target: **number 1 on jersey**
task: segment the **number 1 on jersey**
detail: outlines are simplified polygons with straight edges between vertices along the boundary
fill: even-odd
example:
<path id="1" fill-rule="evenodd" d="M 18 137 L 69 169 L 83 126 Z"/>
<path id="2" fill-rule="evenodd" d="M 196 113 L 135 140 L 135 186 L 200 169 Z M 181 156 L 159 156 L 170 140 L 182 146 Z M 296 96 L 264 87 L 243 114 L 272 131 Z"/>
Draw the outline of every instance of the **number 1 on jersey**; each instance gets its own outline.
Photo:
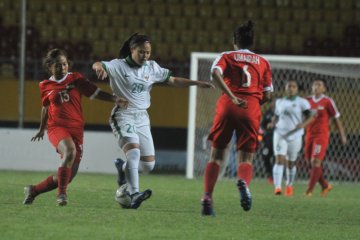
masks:
<path id="1" fill-rule="evenodd" d="M 242 77 L 241 82 L 242 82 L 241 86 L 244 87 L 250 87 L 251 83 L 251 75 L 249 71 L 248 73 L 248 65 L 243 65 L 245 66 L 241 69 L 243 70 L 242 73 Z"/>

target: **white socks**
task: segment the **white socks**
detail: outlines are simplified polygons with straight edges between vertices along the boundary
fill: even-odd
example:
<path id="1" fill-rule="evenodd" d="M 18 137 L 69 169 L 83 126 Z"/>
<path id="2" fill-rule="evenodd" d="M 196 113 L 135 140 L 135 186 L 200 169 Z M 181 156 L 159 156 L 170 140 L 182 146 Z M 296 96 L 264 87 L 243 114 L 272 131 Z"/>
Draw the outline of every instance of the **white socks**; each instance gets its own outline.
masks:
<path id="1" fill-rule="evenodd" d="M 273 169 L 273 177 L 275 188 L 281 188 L 281 184 L 283 176 L 284 165 L 276 164 L 274 164 Z"/>
<path id="2" fill-rule="evenodd" d="M 139 169 L 139 171 L 143 173 L 147 173 L 151 172 L 154 168 L 155 164 L 155 161 L 149 161 L 151 162 L 143 161 L 140 160 Z"/>
<path id="3" fill-rule="evenodd" d="M 125 171 L 126 179 L 129 185 L 128 189 L 131 195 L 132 194 L 138 192 L 139 192 L 139 176 L 138 169 L 140 158 L 140 149 L 136 148 L 134 148 L 129 150 L 125 153 L 127 160 Z"/>
<path id="4" fill-rule="evenodd" d="M 296 166 L 295 166 L 291 168 L 288 168 L 287 166 L 286 171 L 286 185 L 288 186 L 292 186 L 294 182 L 296 174 Z"/>

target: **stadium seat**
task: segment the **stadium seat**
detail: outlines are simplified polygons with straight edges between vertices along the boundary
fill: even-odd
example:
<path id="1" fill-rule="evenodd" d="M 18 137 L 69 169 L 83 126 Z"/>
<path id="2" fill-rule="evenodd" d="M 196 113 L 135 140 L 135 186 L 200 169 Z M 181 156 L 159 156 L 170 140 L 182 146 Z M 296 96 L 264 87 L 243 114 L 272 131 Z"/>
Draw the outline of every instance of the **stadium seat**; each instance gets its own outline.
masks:
<path id="1" fill-rule="evenodd" d="M 305 9 L 295 9 L 293 10 L 292 11 L 293 20 L 295 21 L 302 22 L 306 20 L 307 20 L 307 10 Z M 292 2 L 296 2 L 298 1 L 294 1 Z"/>
<path id="2" fill-rule="evenodd" d="M 101 27 L 101 28 L 109 26 L 110 21 L 110 17 L 108 15 L 98 14 L 100 15 L 94 14 L 92 14 L 94 19 L 94 26 L 97 27 Z"/>
<path id="3" fill-rule="evenodd" d="M 76 25 L 71 28 L 70 29 L 69 37 L 71 38 L 68 38 L 72 41 L 79 41 L 84 39 L 85 33 L 84 34 L 85 30 L 83 27 L 79 26 L 76 26 Z"/>
<path id="4" fill-rule="evenodd" d="M 44 25 L 39 28 L 40 34 L 42 40 L 50 40 L 54 38 L 54 27 L 50 26 L 48 26 Z"/>
<path id="5" fill-rule="evenodd" d="M 282 31 L 282 22 L 278 21 L 266 21 L 265 23 L 266 29 L 266 33 L 276 34 L 277 33 L 281 33 Z"/>
<path id="6" fill-rule="evenodd" d="M 16 25 L 18 22 L 18 12 L 13 10 L 9 11 L 7 11 L 3 12 L 2 17 L 4 25 Z"/>
<path id="7" fill-rule="evenodd" d="M 339 13 L 339 11 L 334 9 L 325 9 L 327 10 L 323 11 L 323 20 L 327 22 L 333 23 L 338 21 Z"/>
<path id="8" fill-rule="evenodd" d="M 170 44 L 162 43 L 157 43 L 153 44 L 153 57 L 156 58 L 166 59 L 170 59 L 169 52 L 170 54 Z"/>
<path id="9" fill-rule="evenodd" d="M 282 8 L 284 7 L 288 7 L 290 4 L 290 0 L 275 0 L 275 6 L 278 7 Z"/>
<path id="10" fill-rule="evenodd" d="M 55 30 L 57 31 L 54 31 L 54 34 L 57 41 L 64 41 L 69 39 L 69 29 L 65 27 L 60 27 Z"/>
<path id="11" fill-rule="evenodd" d="M 313 9 L 308 9 L 308 20 L 312 22 L 318 22 L 322 20 L 322 10 L 320 9 L 315 9 L 311 8 Z"/>
<path id="12" fill-rule="evenodd" d="M 117 31 L 113 31 L 115 30 L 111 27 L 105 27 L 105 26 L 100 28 L 100 36 L 101 40 L 109 42 L 110 41 L 116 40 L 117 38 Z"/>
<path id="13" fill-rule="evenodd" d="M 153 43 L 157 43 L 159 42 L 160 44 L 163 40 L 163 31 L 159 29 L 155 28 L 154 28 L 149 31 L 149 36 Z"/>
<path id="14" fill-rule="evenodd" d="M 182 61 L 185 57 L 185 50 L 184 45 L 172 45 L 171 50 L 171 58 L 175 59 L 179 61 Z"/>
<path id="15" fill-rule="evenodd" d="M 72 9 L 76 10 L 74 11 L 80 14 L 84 14 L 89 13 L 89 9 L 88 8 L 90 4 L 86 1 L 79 0 L 81 1 L 77 1 L 75 2 L 77 3 L 72 5 Z"/>
<path id="16" fill-rule="evenodd" d="M 132 29 L 134 30 L 132 31 L 138 31 L 139 28 L 141 28 L 141 20 L 139 16 L 127 16 L 126 18 L 127 28 Z"/>
<path id="17" fill-rule="evenodd" d="M 157 18 L 153 16 L 143 16 L 141 21 L 142 25 L 142 27 L 148 30 L 152 29 L 157 28 Z"/>
<path id="18" fill-rule="evenodd" d="M 290 3 L 290 4 L 293 8 L 294 10 L 301 9 L 305 7 L 306 7 L 306 6 L 305 2 L 308 0 L 297 0 L 295 1 L 291 0 Z"/>
<path id="19" fill-rule="evenodd" d="M 281 26 L 282 32 L 282 33 L 289 34 L 294 34 L 298 33 L 298 23 L 293 21 L 280 21 L 282 24 L 282 28 Z"/>
<path id="20" fill-rule="evenodd" d="M 261 18 L 264 20 L 268 21 L 270 20 L 274 20 L 276 15 L 275 15 L 276 13 L 275 8 L 272 8 L 268 7 L 270 8 L 262 8 L 261 14 Z"/>
<path id="21" fill-rule="evenodd" d="M 153 15 L 157 17 L 161 17 L 166 15 L 167 14 L 166 5 L 167 4 L 158 3 L 154 3 L 153 5 L 152 3 L 152 7 L 151 11 L 152 15 Z"/>
<path id="22" fill-rule="evenodd" d="M 125 28 L 126 24 L 125 17 L 120 15 L 109 15 L 111 16 L 110 18 L 109 27 L 120 28 L 120 29 Z"/>
<path id="23" fill-rule="evenodd" d="M 73 6 L 73 2 L 71 1 L 61 1 L 61 4 L 58 4 L 58 8 L 57 9 L 61 12 L 67 14 L 71 13 L 72 12 L 74 8 Z M 52 1 L 45 1 L 49 4 L 54 4 L 54 2 Z"/>
<path id="24" fill-rule="evenodd" d="M 167 8 L 167 12 L 169 16 L 174 17 L 178 17 L 182 16 L 183 10 L 182 5 L 178 4 L 174 4 L 172 5 L 168 5 Z M 186 7 L 184 10 L 186 11 Z"/>
<path id="25" fill-rule="evenodd" d="M 88 27 L 93 27 L 95 23 L 94 16 L 90 14 L 86 14 L 87 13 L 83 14 L 80 14 L 79 17 L 79 25 L 80 25 L 87 28 Z"/>
<path id="26" fill-rule="evenodd" d="M 352 0 L 349 0 L 345 1 L 340 1 L 338 2 L 340 9 L 345 10 L 349 10 L 353 8 L 354 6 L 353 2 Z"/>
<path id="27" fill-rule="evenodd" d="M 188 5 L 184 7 L 183 10 L 183 15 L 186 17 L 198 17 L 197 6 L 195 5 Z"/>
<path id="28" fill-rule="evenodd" d="M 216 6 L 216 8 L 214 10 L 213 15 L 217 18 L 225 19 L 229 17 L 229 7 L 225 6 Z"/>
<path id="29" fill-rule="evenodd" d="M 123 14 L 125 16 L 135 16 L 135 12 L 136 6 L 134 3 L 128 3 L 124 4 L 121 4 L 119 7 L 119 12 Z"/>
<path id="30" fill-rule="evenodd" d="M 64 14 L 54 13 L 53 14 L 49 14 L 48 17 L 48 23 L 55 27 L 63 25 L 64 21 Z"/>
<path id="31" fill-rule="evenodd" d="M 339 14 L 339 22 L 340 22 L 344 24 L 348 24 L 352 23 L 355 17 L 354 11 L 340 11 Z"/>
<path id="32" fill-rule="evenodd" d="M 319 39 L 322 39 L 328 36 L 328 23 L 324 22 L 317 22 L 313 24 L 314 28 L 314 33 L 315 31 L 316 35 Z"/>
<path id="33" fill-rule="evenodd" d="M 105 4 L 104 3 L 104 8 L 105 14 L 111 15 L 113 17 L 115 15 L 119 14 L 120 3 L 115 1 L 110 1 Z"/>
<path id="34" fill-rule="evenodd" d="M 306 1 L 307 5 L 306 3 L 308 9 L 310 10 L 313 9 L 319 9 L 323 6 L 322 5 L 323 0 L 312 0 L 310 1 Z"/>
<path id="35" fill-rule="evenodd" d="M 88 41 L 94 41 L 100 39 L 100 32 L 98 28 L 89 28 L 84 32 L 85 36 L 85 39 Z"/>
<path id="36" fill-rule="evenodd" d="M 101 14 L 101 16 L 104 12 L 104 5 L 107 5 L 100 1 L 93 1 L 93 3 L 92 1 L 90 5 L 89 3 L 89 12 L 90 14 L 94 14 L 96 15 Z M 105 16 L 104 14 L 103 16 Z"/>
<path id="37" fill-rule="evenodd" d="M 249 19 L 259 19 L 260 17 L 261 12 L 259 8 L 251 8 L 247 9 L 244 13 L 246 18 Z M 244 17 L 243 15 L 242 18 Z"/>
<path id="38" fill-rule="evenodd" d="M 169 17 L 160 17 L 156 20 L 158 20 L 157 24 L 158 28 L 166 30 L 169 29 L 171 29 L 172 25 L 172 19 Z"/>
<path id="39" fill-rule="evenodd" d="M 140 4 L 142 5 L 138 5 L 136 8 L 136 14 L 142 16 L 147 16 L 151 15 L 151 5 L 149 4 Z"/>
<path id="40" fill-rule="evenodd" d="M 292 14 L 291 10 L 287 8 L 278 8 L 277 11 L 276 16 L 277 14 L 277 20 L 283 21 L 287 21 L 291 20 Z"/>
<path id="41" fill-rule="evenodd" d="M 2 74 L 0 74 L 2 78 L 10 79 L 14 79 L 16 78 L 15 73 L 15 68 L 13 64 L 1 64 L 0 69 L 0 73 Z"/>
<path id="42" fill-rule="evenodd" d="M 175 30 L 171 30 L 167 31 L 167 32 L 164 37 L 164 40 L 166 43 L 176 45 L 176 44 L 179 40 L 179 32 Z"/>
<path id="43" fill-rule="evenodd" d="M 210 35 L 208 31 L 196 31 L 195 37 L 194 39 L 194 43 L 197 44 L 204 44 L 210 42 L 210 38 L 209 34 Z"/>
<path id="44" fill-rule="evenodd" d="M 222 27 L 221 25 L 220 27 L 219 20 L 215 18 L 208 18 L 208 19 L 204 21 L 204 25 L 203 26 L 205 30 L 212 31 L 216 31 L 220 29 L 222 29 L 224 31 L 226 30 L 222 28 Z"/>
<path id="45" fill-rule="evenodd" d="M 311 22 L 298 22 L 298 32 L 303 35 L 303 36 L 308 37 L 311 35 L 313 35 L 313 31 L 312 24 Z"/>
<path id="46" fill-rule="evenodd" d="M 79 24 L 79 15 L 75 14 L 68 13 L 64 15 L 64 24 L 69 27 L 78 26 Z M 81 24 L 80 24 L 81 26 L 83 25 Z"/>
<path id="47" fill-rule="evenodd" d="M 229 10 L 229 12 L 230 18 L 237 19 L 243 19 L 245 15 L 245 9 L 242 7 L 231 7 Z"/>
<path id="48" fill-rule="evenodd" d="M 266 53 L 274 53 L 270 51 L 273 51 L 273 34 L 259 34 L 257 38 L 256 44 L 255 48 L 259 51 Z"/>
<path id="49" fill-rule="evenodd" d="M 173 17 L 172 20 L 172 27 L 176 30 L 186 30 L 188 27 L 188 23 L 187 19 L 189 18 L 181 17 Z"/>
<path id="50" fill-rule="evenodd" d="M 199 7 L 198 9 L 198 13 L 200 17 L 207 18 L 209 18 L 213 16 L 213 7 L 209 5 L 204 4 L 204 5 Z"/>
<path id="51" fill-rule="evenodd" d="M 97 55 L 98 56 L 103 56 L 106 52 L 106 42 L 103 40 L 97 40 L 99 41 L 94 41 L 92 45 L 93 50 L 93 54 Z"/>
<path id="52" fill-rule="evenodd" d="M 276 52 L 281 54 L 289 52 L 288 41 L 288 35 L 284 34 L 276 34 L 274 38 L 274 47 L 276 50 Z"/>
<path id="53" fill-rule="evenodd" d="M 289 50 L 290 50 L 292 54 L 301 54 L 303 51 L 304 41 L 304 37 L 300 34 L 292 34 L 291 36 L 290 34 L 289 46 Z"/>
<path id="54" fill-rule="evenodd" d="M 338 7 L 337 2 L 338 4 L 338 0 L 324 0 L 323 3 L 323 7 L 326 9 L 337 9 Z"/>
<path id="55" fill-rule="evenodd" d="M 32 13 L 28 15 L 29 22 L 34 25 L 37 26 L 47 25 L 48 23 L 48 14 L 44 12 L 39 12 L 35 13 Z"/>
<path id="56" fill-rule="evenodd" d="M 30 12 L 34 12 L 38 13 L 44 11 L 44 4 L 47 4 L 47 2 L 44 3 L 44 1 L 29 1 L 28 4 L 28 11 Z M 7 1 L 1 1 L 5 3 Z"/>
<path id="57" fill-rule="evenodd" d="M 275 1 L 273 0 L 259 0 L 258 3 L 260 5 L 257 5 L 263 8 L 270 8 L 275 7 Z"/>
<path id="58" fill-rule="evenodd" d="M 188 20 L 189 24 L 187 25 L 189 25 L 189 29 L 192 30 L 199 30 L 197 31 L 203 30 L 204 24 L 204 23 L 203 19 L 199 18 L 189 18 Z"/>
<path id="59" fill-rule="evenodd" d="M 188 30 L 183 30 L 185 31 L 181 31 L 181 33 L 179 35 L 180 39 L 180 43 L 183 45 L 190 44 L 194 42 L 195 36 L 194 31 Z"/>

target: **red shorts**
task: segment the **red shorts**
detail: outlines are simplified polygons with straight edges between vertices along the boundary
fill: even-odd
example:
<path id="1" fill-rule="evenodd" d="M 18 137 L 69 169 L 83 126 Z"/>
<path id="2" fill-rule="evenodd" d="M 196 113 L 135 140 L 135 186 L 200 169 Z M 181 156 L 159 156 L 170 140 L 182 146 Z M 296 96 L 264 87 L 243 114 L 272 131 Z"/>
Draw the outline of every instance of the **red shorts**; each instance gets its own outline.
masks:
<path id="1" fill-rule="evenodd" d="M 82 156 L 83 135 L 83 128 L 68 128 L 57 126 L 53 127 L 49 127 L 47 133 L 48 131 L 48 136 L 49 140 L 53 146 L 57 149 L 57 147 L 60 141 L 70 136 L 73 140 L 76 148 L 76 156 L 74 162 L 76 163 L 80 163 Z"/>
<path id="2" fill-rule="evenodd" d="M 245 109 L 239 107 L 232 103 L 232 102 L 227 95 L 223 94 L 219 99 L 216 106 L 216 111 L 212 128 L 208 138 L 211 141 L 214 148 L 222 149 L 226 148 L 233 135 L 234 131 L 235 131 L 237 139 L 237 149 L 243 151 L 252 153 L 256 152 L 258 141 L 258 135 L 261 113 L 259 101 L 256 97 L 244 95 L 239 97 L 247 100 L 249 106 Z"/>
<path id="3" fill-rule="evenodd" d="M 319 137 L 311 137 L 306 136 L 305 141 L 305 150 L 304 148 L 305 158 L 307 160 L 315 159 L 323 160 L 325 156 L 329 140 L 329 138 Z"/>

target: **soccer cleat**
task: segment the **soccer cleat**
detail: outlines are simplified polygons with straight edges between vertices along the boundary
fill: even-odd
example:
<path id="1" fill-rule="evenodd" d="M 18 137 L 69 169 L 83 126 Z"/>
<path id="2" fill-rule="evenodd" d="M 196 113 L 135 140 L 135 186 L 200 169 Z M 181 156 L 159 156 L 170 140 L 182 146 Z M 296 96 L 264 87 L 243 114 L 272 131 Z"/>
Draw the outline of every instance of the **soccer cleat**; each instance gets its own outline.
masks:
<path id="1" fill-rule="evenodd" d="M 307 192 L 309 191 L 305 192 L 304 196 L 305 194 L 305 197 L 311 198 L 312 196 L 312 192 Z"/>
<path id="2" fill-rule="evenodd" d="M 292 197 L 294 193 L 293 186 L 286 186 L 285 195 L 285 196 L 290 197 Z"/>
<path id="3" fill-rule="evenodd" d="M 32 194 L 33 186 L 31 185 L 29 185 L 24 187 L 24 192 L 25 198 L 23 202 L 24 205 L 28 205 L 32 204 L 35 198 Z"/>
<path id="4" fill-rule="evenodd" d="M 326 197 L 331 190 L 333 189 L 333 186 L 331 184 L 327 184 L 329 185 L 325 188 L 323 188 L 320 194 L 322 197 Z"/>
<path id="5" fill-rule="evenodd" d="M 276 195 L 281 195 L 282 193 L 282 189 L 280 188 L 275 188 L 274 193 Z"/>
<path id="6" fill-rule="evenodd" d="M 152 193 L 152 190 L 148 189 L 142 192 L 138 192 L 131 195 L 131 203 L 130 208 L 134 209 L 138 209 L 136 208 L 140 207 L 141 203 L 151 197 Z"/>
<path id="7" fill-rule="evenodd" d="M 117 158 L 114 162 L 118 172 L 118 176 L 117 180 L 118 186 L 121 186 L 126 183 L 126 180 L 124 171 L 122 170 L 123 166 L 125 163 L 125 161 L 119 158 Z"/>
<path id="8" fill-rule="evenodd" d="M 212 199 L 207 195 L 203 195 L 205 196 L 201 199 L 202 211 L 203 212 L 201 212 L 203 216 L 215 216 L 215 213 L 212 206 Z"/>
<path id="9" fill-rule="evenodd" d="M 238 179 L 237 186 L 240 193 L 240 199 L 241 207 L 242 207 L 244 211 L 248 211 L 251 209 L 252 201 L 252 197 L 249 189 L 244 181 L 240 179 L 239 181 Z"/>
<path id="10" fill-rule="evenodd" d="M 68 200 L 67 199 L 67 195 L 65 194 L 60 194 L 59 196 L 58 194 L 57 201 L 57 205 L 59 206 L 63 206 L 67 205 Z"/>

